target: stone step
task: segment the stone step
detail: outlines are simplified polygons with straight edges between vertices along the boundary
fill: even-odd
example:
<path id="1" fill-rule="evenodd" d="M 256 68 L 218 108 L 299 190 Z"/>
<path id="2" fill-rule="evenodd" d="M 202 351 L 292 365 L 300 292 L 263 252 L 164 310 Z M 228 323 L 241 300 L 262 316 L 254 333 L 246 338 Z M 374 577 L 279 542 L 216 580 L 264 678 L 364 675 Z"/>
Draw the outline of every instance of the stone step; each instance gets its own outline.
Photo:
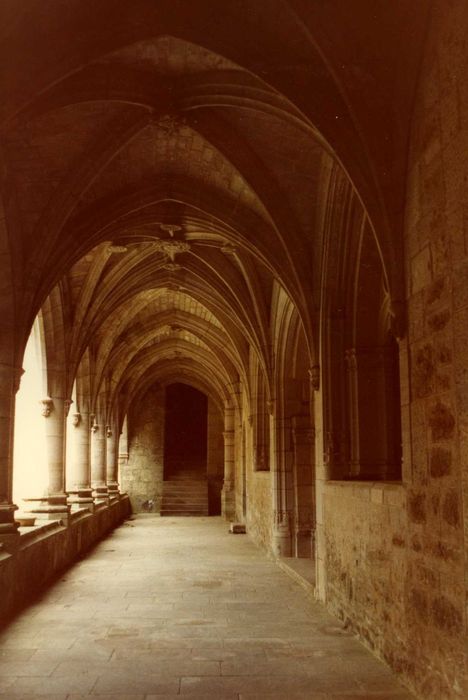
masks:
<path id="1" fill-rule="evenodd" d="M 179 481 L 181 482 L 176 481 L 172 482 L 173 481 L 164 482 L 164 487 L 168 489 L 190 489 L 203 490 L 207 488 L 207 482 L 199 482 Z"/>
<path id="2" fill-rule="evenodd" d="M 180 491 L 195 491 L 198 493 L 203 493 L 207 490 L 206 480 L 204 484 L 186 484 L 181 481 L 180 484 L 164 481 L 164 488 L 167 492 Z"/>
<path id="3" fill-rule="evenodd" d="M 200 505 L 198 504 L 194 505 L 190 503 L 166 503 L 161 506 L 161 513 L 168 513 L 175 510 L 184 512 L 197 513 L 208 513 L 208 504 Z"/>
<path id="4" fill-rule="evenodd" d="M 164 481 L 168 483 L 191 482 L 201 484 L 206 483 L 206 477 L 199 477 L 195 476 L 191 477 L 190 475 L 183 475 L 179 476 L 174 476 Z"/>
<path id="5" fill-rule="evenodd" d="M 206 503 L 202 505 L 198 504 L 188 503 L 163 503 L 161 506 L 161 513 L 164 511 L 176 510 L 189 511 L 198 511 L 202 512 L 203 511 L 208 510 L 208 505 Z"/>
<path id="6" fill-rule="evenodd" d="M 160 515 L 163 517 L 208 517 L 209 513 L 207 511 L 202 513 L 199 509 L 195 511 L 161 511 Z"/>
<path id="7" fill-rule="evenodd" d="M 207 490 L 203 491 L 194 491 L 190 490 L 182 491 L 163 490 L 163 491 L 163 495 L 174 497 L 188 498 L 192 497 L 197 498 L 204 498 L 207 494 Z"/>
<path id="8" fill-rule="evenodd" d="M 190 516 L 206 516 L 209 514 L 208 499 L 208 486 L 206 480 L 196 479 L 192 479 L 186 475 L 183 479 L 172 479 L 163 481 L 163 489 L 160 512 L 161 516 L 168 516 L 172 515 L 177 516 L 183 515 Z"/>
<path id="9" fill-rule="evenodd" d="M 195 496 L 197 497 L 204 496 L 206 492 L 206 486 L 203 490 L 201 489 L 164 489 L 163 493 L 168 494 L 172 496 L 181 496 L 184 498 L 188 498 L 191 496 Z"/>
<path id="10" fill-rule="evenodd" d="M 166 498 L 171 498 L 171 499 L 175 498 L 183 500 L 202 500 L 206 498 L 207 494 L 203 493 L 185 492 L 169 492 L 165 491 L 163 494 L 163 500 Z"/>

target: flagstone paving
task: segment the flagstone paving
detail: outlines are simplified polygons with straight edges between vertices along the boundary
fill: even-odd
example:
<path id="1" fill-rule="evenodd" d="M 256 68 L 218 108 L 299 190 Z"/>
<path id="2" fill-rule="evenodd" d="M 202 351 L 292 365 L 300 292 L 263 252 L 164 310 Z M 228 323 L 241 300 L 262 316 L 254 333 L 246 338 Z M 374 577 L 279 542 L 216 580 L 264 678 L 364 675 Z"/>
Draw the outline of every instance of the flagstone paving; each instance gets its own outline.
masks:
<path id="1" fill-rule="evenodd" d="M 244 535 L 229 535 L 226 523 L 218 518 L 166 518 L 142 516 L 127 522 L 67 572 L 43 596 L 23 612 L 0 634 L 0 696 L 17 700 L 82 700 L 93 696 L 103 700 L 167 700 L 186 696 L 188 700 L 363 700 L 410 700 L 413 696 L 401 686 L 393 674 L 370 653 L 296 583 Z"/>

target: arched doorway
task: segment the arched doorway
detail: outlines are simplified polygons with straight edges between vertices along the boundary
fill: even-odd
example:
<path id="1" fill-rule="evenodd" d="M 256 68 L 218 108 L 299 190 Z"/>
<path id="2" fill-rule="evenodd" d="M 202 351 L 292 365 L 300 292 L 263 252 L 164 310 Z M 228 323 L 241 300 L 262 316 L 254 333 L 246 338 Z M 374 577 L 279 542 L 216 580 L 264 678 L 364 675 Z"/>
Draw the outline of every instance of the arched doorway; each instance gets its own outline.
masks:
<path id="1" fill-rule="evenodd" d="M 208 400 L 206 395 L 191 386 L 181 383 L 174 383 L 166 387 L 165 406 L 164 461 L 164 480 L 183 479 L 192 479 L 199 480 L 206 479 L 207 467 Z"/>

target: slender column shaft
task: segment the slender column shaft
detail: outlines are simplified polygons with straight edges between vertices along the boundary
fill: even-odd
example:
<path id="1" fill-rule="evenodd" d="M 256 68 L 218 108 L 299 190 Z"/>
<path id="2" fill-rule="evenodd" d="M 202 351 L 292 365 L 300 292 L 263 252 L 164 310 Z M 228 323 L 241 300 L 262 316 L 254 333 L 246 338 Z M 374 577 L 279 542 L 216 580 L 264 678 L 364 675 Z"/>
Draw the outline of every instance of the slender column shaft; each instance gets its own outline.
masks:
<path id="1" fill-rule="evenodd" d="M 106 446 L 107 450 L 106 460 L 107 464 L 107 484 L 109 492 L 112 496 L 117 496 L 119 491 L 117 478 L 118 474 L 118 445 L 117 432 L 114 426 L 109 426 L 106 432 L 107 438 Z"/>
<path id="2" fill-rule="evenodd" d="M 102 500 L 107 498 L 108 491 L 106 482 L 107 478 L 106 469 L 106 439 L 104 427 L 98 424 L 93 424 L 91 432 L 91 480 L 95 499 Z"/>
<path id="3" fill-rule="evenodd" d="M 87 412 L 73 414 L 71 433 L 72 444 L 71 459 L 72 463 L 71 467 L 71 484 L 69 501 L 72 505 L 73 510 L 85 507 L 92 510 L 93 499 L 92 496 L 90 463 L 90 438 L 89 415 Z"/>
<path id="4" fill-rule="evenodd" d="M 37 513 L 37 517 L 44 519 L 60 519 L 67 523 L 70 508 L 67 504 L 67 495 L 65 491 L 65 451 L 66 441 L 65 422 L 69 406 L 71 402 L 60 397 L 48 398 L 41 400 L 42 408 L 42 414 L 45 419 L 46 449 L 49 481 L 46 499 L 40 499 L 40 504 L 32 508 L 32 512 Z M 39 499 L 31 499 L 34 501 Z"/>
<path id="5" fill-rule="evenodd" d="M 358 397 L 357 364 L 356 350 L 353 348 L 345 351 L 345 363 L 347 372 L 348 390 L 350 437 L 350 475 L 354 476 L 359 474 L 360 465 L 359 442 L 359 420 Z"/>
<path id="6" fill-rule="evenodd" d="M 75 414 L 73 433 L 74 439 L 74 447 L 72 459 L 73 471 L 73 487 L 77 490 L 90 489 L 91 476 L 90 467 L 90 439 L 89 416 L 86 412 L 79 414 Z"/>
<path id="7" fill-rule="evenodd" d="M 43 401 L 44 407 L 43 413 L 46 419 L 45 429 L 46 431 L 46 444 L 49 480 L 48 491 L 49 497 L 58 497 L 63 498 L 65 494 L 65 410 L 66 404 L 64 399 L 59 397 Z"/>
<path id="8" fill-rule="evenodd" d="M 15 392 L 17 391 L 22 370 L 0 363 L 0 443 L 1 447 L 0 454 L 0 537 L 9 537 L 17 534 L 17 526 L 14 520 L 14 513 L 17 508 L 12 502 L 13 470 L 13 445 Z"/>

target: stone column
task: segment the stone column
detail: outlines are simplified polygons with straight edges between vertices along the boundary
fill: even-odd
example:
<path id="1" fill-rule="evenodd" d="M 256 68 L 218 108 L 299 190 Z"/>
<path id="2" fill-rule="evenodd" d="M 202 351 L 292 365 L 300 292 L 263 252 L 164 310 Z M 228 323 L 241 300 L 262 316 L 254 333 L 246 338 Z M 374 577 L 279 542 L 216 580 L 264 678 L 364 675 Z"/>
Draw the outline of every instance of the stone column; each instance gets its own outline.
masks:
<path id="1" fill-rule="evenodd" d="M 72 506 L 72 510 L 78 510 L 81 508 L 86 508 L 93 512 L 94 508 L 94 501 L 92 496 L 90 466 L 90 437 L 89 414 L 86 412 L 75 412 L 72 417 L 72 440 L 73 444 L 72 457 L 72 484 L 69 493 L 69 502 Z"/>
<path id="2" fill-rule="evenodd" d="M 235 520 L 235 501 L 234 478 L 235 455 L 234 454 L 235 449 L 234 408 L 225 408 L 225 415 L 224 419 L 225 425 L 225 429 L 223 433 L 224 441 L 224 480 L 221 495 L 221 504 L 222 516 L 227 520 Z"/>
<path id="3" fill-rule="evenodd" d="M 42 414 L 45 419 L 46 447 L 49 481 L 46 499 L 41 499 L 41 505 L 33 508 L 32 512 L 37 514 L 37 518 L 53 520 L 60 519 L 67 523 L 70 509 L 67 503 L 67 495 L 65 491 L 65 442 L 66 438 L 65 423 L 71 401 L 60 397 L 47 397 L 40 401 L 42 408 Z"/>
<path id="4" fill-rule="evenodd" d="M 123 476 L 125 473 L 125 468 L 127 467 L 129 459 L 128 444 L 128 420 L 126 416 L 123 422 L 122 429 L 118 442 L 118 468 L 122 484 L 123 482 Z"/>
<path id="5" fill-rule="evenodd" d="M 18 507 L 12 502 L 13 474 L 13 444 L 15 395 L 19 387 L 19 383 L 23 370 L 6 364 L 0 364 L 0 497 L 0 543 L 14 546 L 19 540 L 18 526 L 13 516 Z"/>
<path id="6" fill-rule="evenodd" d="M 106 431 L 106 444 L 107 452 L 106 456 L 107 474 L 107 484 L 109 496 L 112 498 L 118 498 L 119 494 L 119 485 L 117 480 L 118 472 L 118 456 L 117 433 L 115 426 L 107 426 Z"/>
<path id="7" fill-rule="evenodd" d="M 93 490 L 93 496 L 96 504 L 101 503 L 108 504 L 107 472 L 106 463 L 106 438 L 104 426 L 93 421 L 91 428 L 91 483 Z"/>

